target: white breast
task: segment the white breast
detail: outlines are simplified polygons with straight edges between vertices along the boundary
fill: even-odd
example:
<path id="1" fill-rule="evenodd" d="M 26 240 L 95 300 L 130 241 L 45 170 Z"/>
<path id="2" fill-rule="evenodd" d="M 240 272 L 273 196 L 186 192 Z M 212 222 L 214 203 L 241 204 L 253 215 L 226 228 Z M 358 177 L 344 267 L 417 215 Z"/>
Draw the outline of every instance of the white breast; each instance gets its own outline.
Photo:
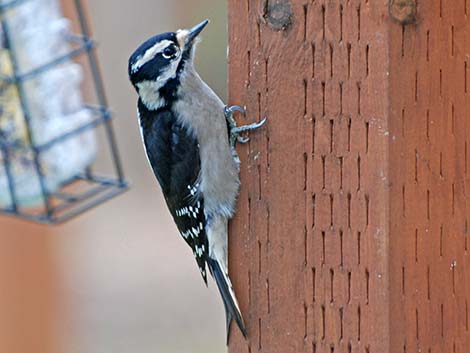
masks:
<path id="1" fill-rule="evenodd" d="M 227 136 L 227 127 L 224 112 L 224 104 L 220 99 L 201 79 L 194 70 L 188 70 L 181 78 L 181 85 L 179 91 L 179 98 L 176 102 L 174 108 L 180 122 L 192 132 L 199 142 L 201 163 L 201 191 L 204 197 L 206 213 L 213 213 L 231 217 L 234 211 L 239 189 L 238 165 L 233 159 Z"/>

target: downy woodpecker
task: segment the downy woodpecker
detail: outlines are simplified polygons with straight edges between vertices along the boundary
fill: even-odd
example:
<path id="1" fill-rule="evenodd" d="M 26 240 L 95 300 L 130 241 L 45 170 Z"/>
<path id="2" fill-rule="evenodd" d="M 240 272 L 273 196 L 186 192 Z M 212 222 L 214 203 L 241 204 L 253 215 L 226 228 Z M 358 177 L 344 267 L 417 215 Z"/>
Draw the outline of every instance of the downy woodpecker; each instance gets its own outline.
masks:
<path id="1" fill-rule="evenodd" d="M 234 147 L 236 142 L 248 142 L 247 138 L 240 137 L 240 133 L 256 129 L 263 125 L 266 119 L 258 123 L 237 127 L 233 115 L 236 110 L 244 114 L 244 110 L 238 106 L 226 107 L 221 100 L 206 84 L 194 69 L 194 56 L 196 39 L 207 24 L 207 20 L 190 29 L 159 34 L 144 42 L 129 58 L 129 77 L 139 96 L 138 103 L 139 120 L 143 142 L 149 162 L 161 187 L 168 207 L 181 235 L 192 250 L 204 280 L 207 286 L 206 264 L 219 289 L 225 307 L 228 339 L 230 324 L 233 318 L 245 337 L 246 331 L 242 316 L 228 274 L 227 248 L 228 244 L 227 222 L 234 214 L 239 188 L 239 160 Z"/>

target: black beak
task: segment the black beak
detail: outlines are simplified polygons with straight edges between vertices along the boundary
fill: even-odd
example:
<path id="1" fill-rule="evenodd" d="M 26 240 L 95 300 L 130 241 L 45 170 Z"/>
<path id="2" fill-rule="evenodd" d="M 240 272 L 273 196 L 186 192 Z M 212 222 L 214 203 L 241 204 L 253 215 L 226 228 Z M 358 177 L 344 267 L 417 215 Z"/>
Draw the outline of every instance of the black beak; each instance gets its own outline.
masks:
<path id="1" fill-rule="evenodd" d="M 209 22 L 210 21 L 206 19 L 206 20 L 197 25 L 190 29 L 189 28 L 189 33 L 187 39 L 187 43 L 191 43 L 202 31 L 207 25 Z"/>

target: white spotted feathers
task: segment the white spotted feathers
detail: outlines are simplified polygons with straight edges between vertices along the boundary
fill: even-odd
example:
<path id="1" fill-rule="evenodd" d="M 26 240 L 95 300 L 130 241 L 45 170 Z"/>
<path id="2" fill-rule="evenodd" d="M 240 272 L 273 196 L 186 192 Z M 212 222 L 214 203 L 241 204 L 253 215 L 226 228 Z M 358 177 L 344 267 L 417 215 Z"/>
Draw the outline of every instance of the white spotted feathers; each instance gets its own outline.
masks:
<path id="1" fill-rule="evenodd" d="M 193 227 L 187 230 L 182 232 L 181 234 L 185 240 L 191 238 L 193 239 L 198 238 L 204 228 L 203 222 L 200 222 L 198 227 L 197 228 Z"/>
<path id="2" fill-rule="evenodd" d="M 179 217 L 185 216 L 186 215 L 192 217 L 196 219 L 199 218 L 199 214 L 201 211 L 201 205 L 200 201 L 197 201 L 196 205 L 192 206 L 187 206 L 176 210 L 176 215 Z"/>
<path id="3" fill-rule="evenodd" d="M 205 216 L 203 208 L 203 200 L 200 196 L 199 191 L 200 183 L 197 182 L 192 185 L 188 185 L 186 188 L 187 197 L 183 198 L 183 200 L 187 200 L 188 204 L 183 207 L 176 209 L 175 213 L 178 218 L 178 224 L 181 224 L 180 231 L 181 235 L 192 248 L 194 256 L 198 262 L 200 271 L 204 278 L 206 277 L 205 265 L 205 258 L 208 250 L 206 234 L 205 233 Z"/>

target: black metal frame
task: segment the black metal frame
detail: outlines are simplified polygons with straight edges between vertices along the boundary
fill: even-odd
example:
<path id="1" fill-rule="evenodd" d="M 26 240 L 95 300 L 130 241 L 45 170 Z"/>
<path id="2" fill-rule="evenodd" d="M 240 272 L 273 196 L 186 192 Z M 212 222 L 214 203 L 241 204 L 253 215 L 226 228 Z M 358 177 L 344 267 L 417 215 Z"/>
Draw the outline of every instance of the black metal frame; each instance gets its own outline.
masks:
<path id="1" fill-rule="evenodd" d="M 12 172 L 10 154 L 14 149 L 26 147 L 20 142 L 6 143 L 0 139 L 0 151 L 2 155 L 8 180 L 9 190 L 12 203 L 11 207 L 4 209 L 0 209 L 1 213 L 40 223 L 55 224 L 64 222 L 128 190 L 128 185 L 124 177 L 112 124 L 112 117 L 108 105 L 95 51 L 95 43 L 91 38 L 81 0 L 75 0 L 75 7 L 82 34 L 71 36 L 70 41 L 76 43 L 78 47 L 42 66 L 25 73 L 19 73 L 15 49 L 11 44 L 11 38 L 7 21 L 8 11 L 13 8 L 31 0 L 12 0 L 0 6 L 0 21 L 3 31 L 6 46 L 9 50 L 14 72 L 11 77 L 0 76 L 0 81 L 17 85 L 21 106 L 25 120 L 28 138 L 27 149 L 33 153 L 35 169 L 40 182 L 43 201 L 43 206 L 39 209 L 25 209 L 19 205 L 15 190 L 14 176 Z M 30 114 L 24 88 L 24 82 L 39 75 L 56 66 L 81 55 L 86 55 L 92 76 L 98 105 L 84 105 L 83 109 L 89 110 L 93 115 L 94 119 L 88 123 L 40 145 L 35 143 L 32 136 Z M 115 174 L 112 178 L 95 175 L 91 167 L 83 173 L 63 183 L 58 192 L 48 192 L 46 185 L 46 177 L 43 172 L 40 156 L 46 150 L 65 140 L 89 130 L 97 128 L 99 125 L 104 127 L 109 145 Z M 87 188 L 77 193 L 66 190 L 79 183 Z"/>

